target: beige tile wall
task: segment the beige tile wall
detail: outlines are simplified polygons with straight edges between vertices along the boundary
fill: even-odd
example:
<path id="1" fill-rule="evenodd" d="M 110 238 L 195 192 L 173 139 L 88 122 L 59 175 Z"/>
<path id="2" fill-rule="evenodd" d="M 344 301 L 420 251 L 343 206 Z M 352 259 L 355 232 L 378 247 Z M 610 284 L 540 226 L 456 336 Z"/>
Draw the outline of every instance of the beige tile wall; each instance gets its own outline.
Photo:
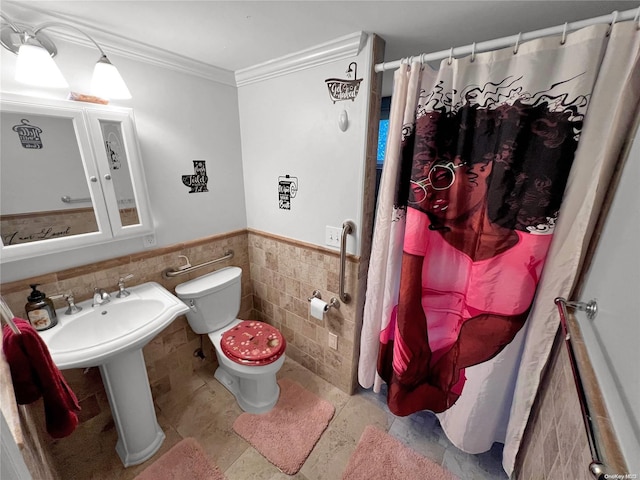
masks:
<path id="1" fill-rule="evenodd" d="M 554 344 L 547 368 L 546 368 L 516 462 L 516 478 L 520 480 L 552 480 L 565 478 L 575 480 L 593 480 L 588 468 L 592 460 L 575 384 L 567 351 L 563 338 L 559 333 Z M 588 407 L 596 425 L 596 438 L 607 473 L 618 474 L 628 473 L 616 439 L 596 380 L 574 320 L 570 318 L 572 336 L 578 364 L 588 400 Z"/>
<path id="2" fill-rule="evenodd" d="M 354 389 L 356 314 L 359 259 L 352 256 L 347 257 L 346 291 L 354 297 L 354 301 L 331 310 L 322 321 L 310 318 L 308 297 L 318 288 L 324 300 L 337 297 L 339 288 L 339 255 L 334 251 L 258 232 L 244 230 L 181 244 L 0 285 L 0 291 L 14 313 L 23 316 L 30 283 L 41 283 L 39 289 L 50 295 L 72 290 L 78 302 L 91 298 L 95 285 L 114 292 L 119 277 L 126 273 L 134 273 L 136 277 L 129 282 L 133 285 L 154 280 L 173 292 L 177 284 L 228 265 L 236 265 L 243 268 L 241 318 L 256 318 L 270 322 L 282 331 L 287 340 L 287 355 L 347 393 Z M 207 362 L 216 362 L 213 347 L 206 337 L 202 343 L 206 356 L 205 361 L 193 356 L 193 351 L 201 346 L 200 337 L 192 332 L 185 317 L 181 316 L 144 347 L 145 361 L 154 398 L 173 389 L 187 388 L 196 376 L 195 370 Z M 108 402 L 98 368 L 64 370 L 63 374 L 79 399 L 82 409 L 79 415 L 81 422 L 99 422 L 103 431 L 111 431 L 115 428 L 110 418 Z M 234 257 L 226 262 L 202 269 L 183 277 L 164 279 L 162 273 L 166 267 L 180 265 L 177 255 L 187 255 L 193 265 L 223 256 L 228 248 L 234 249 Z M 42 429 L 32 430 L 27 437 L 43 444 L 36 449 L 47 451 L 61 441 L 49 439 Z M 33 418 L 31 424 L 43 423 L 42 404 L 38 402 L 28 406 Z M 327 341 L 329 331 L 338 335 L 338 350 L 329 349 Z M 57 309 L 65 305 L 64 300 L 56 300 Z"/>
<path id="3" fill-rule="evenodd" d="M 175 286 L 189 279 L 229 265 L 237 265 L 243 269 L 241 317 L 249 316 L 252 310 L 252 288 L 250 279 L 246 230 L 242 230 L 128 256 L 0 285 L 0 291 L 15 315 L 25 317 L 24 307 L 31 283 L 41 283 L 39 289 L 51 296 L 55 293 L 73 291 L 77 302 L 91 298 L 95 285 L 114 292 L 119 277 L 126 273 L 132 273 L 136 276 L 129 281 L 131 285 L 152 281 L 159 283 L 174 293 Z M 216 361 L 211 342 L 202 341 L 206 356 L 205 360 L 194 357 L 192 352 L 201 345 L 200 336 L 194 334 L 189 327 L 185 317 L 181 316 L 143 348 L 153 396 L 181 386 L 190 380 L 194 369 L 206 362 Z M 70 369 L 62 372 L 78 397 L 81 406 L 80 421 L 87 421 L 110 409 L 97 367 L 86 372 L 82 369 Z M 207 267 L 184 276 L 171 279 L 163 278 L 162 273 L 166 268 L 182 264 L 177 255 L 187 255 L 193 265 L 221 257 L 229 249 L 234 250 L 234 257 L 222 263 Z M 65 300 L 55 300 L 56 308 L 66 306 Z"/>
<path id="4" fill-rule="evenodd" d="M 333 297 L 339 298 L 339 257 L 337 252 L 296 241 L 255 231 L 249 231 L 249 253 L 251 277 L 253 283 L 255 318 L 272 324 L 282 332 L 287 341 L 287 355 L 299 363 L 349 394 L 354 387 L 352 383 L 352 370 L 354 366 L 355 302 L 342 303 L 339 309 L 331 308 L 322 321 L 311 318 L 308 299 L 315 290 L 319 290 L 324 301 L 328 302 Z M 356 277 L 358 262 L 355 257 L 348 257 L 346 264 L 346 291 L 355 297 Z M 338 334 L 338 350 L 331 349 L 328 345 L 328 332 Z"/>

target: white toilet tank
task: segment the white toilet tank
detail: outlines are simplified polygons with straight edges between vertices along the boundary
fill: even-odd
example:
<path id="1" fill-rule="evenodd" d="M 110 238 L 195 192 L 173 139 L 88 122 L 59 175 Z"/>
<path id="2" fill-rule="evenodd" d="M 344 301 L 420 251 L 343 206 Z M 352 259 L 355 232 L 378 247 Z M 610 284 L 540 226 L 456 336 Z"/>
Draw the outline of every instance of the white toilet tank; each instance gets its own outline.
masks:
<path id="1" fill-rule="evenodd" d="M 240 308 L 241 298 L 241 282 L 242 270 L 238 267 L 227 267 L 175 286 L 176 295 L 190 307 L 190 311 L 186 314 L 188 323 L 196 334 L 205 334 L 218 330 L 233 322 L 237 317 Z"/>

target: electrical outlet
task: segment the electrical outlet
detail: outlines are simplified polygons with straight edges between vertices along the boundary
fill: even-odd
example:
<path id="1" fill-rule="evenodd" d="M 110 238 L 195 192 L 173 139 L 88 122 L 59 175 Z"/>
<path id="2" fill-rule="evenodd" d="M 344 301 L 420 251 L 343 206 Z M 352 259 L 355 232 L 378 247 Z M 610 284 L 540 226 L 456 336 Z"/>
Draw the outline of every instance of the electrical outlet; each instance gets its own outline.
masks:
<path id="1" fill-rule="evenodd" d="M 145 248 L 149 248 L 155 246 L 156 246 L 156 238 L 155 234 L 150 234 L 143 237 L 143 245 Z"/>
<path id="2" fill-rule="evenodd" d="M 335 350 L 339 349 L 338 348 L 338 336 L 335 334 L 329 331 L 328 336 L 328 343 L 329 347 Z"/>
<path id="3" fill-rule="evenodd" d="M 341 238 L 342 228 L 336 227 L 326 226 L 325 237 L 325 244 L 330 246 L 339 247 Z"/>

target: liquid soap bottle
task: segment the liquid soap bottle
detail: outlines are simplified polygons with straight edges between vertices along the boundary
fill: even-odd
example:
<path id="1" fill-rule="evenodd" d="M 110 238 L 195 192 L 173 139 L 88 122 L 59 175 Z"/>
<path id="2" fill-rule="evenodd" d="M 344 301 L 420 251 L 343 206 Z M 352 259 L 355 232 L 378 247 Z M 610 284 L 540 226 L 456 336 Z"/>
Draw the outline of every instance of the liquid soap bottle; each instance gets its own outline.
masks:
<path id="1" fill-rule="evenodd" d="M 28 318 L 32 326 L 39 331 L 45 330 L 51 328 L 57 324 L 57 317 L 52 300 L 46 297 L 45 293 L 37 290 L 36 287 L 40 284 L 30 284 L 32 291 L 27 298 L 28 302 L 25 306 L 25 310 Z"/>

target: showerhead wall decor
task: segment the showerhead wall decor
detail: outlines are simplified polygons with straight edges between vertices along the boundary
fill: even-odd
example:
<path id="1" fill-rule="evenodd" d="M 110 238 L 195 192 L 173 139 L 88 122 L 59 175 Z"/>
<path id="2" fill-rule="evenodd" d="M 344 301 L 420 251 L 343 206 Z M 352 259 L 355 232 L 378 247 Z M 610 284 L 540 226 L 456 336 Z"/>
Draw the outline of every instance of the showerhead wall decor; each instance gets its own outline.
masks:
<path id="1" fill-rule="evenodd" d="M 357 79 L 357 62 L 351 62 L 346 71 L 348 79 L 331 78 L 324 80 L 327 85 L 330 97 L 334 104 L 338 101 L 342 101 L 349 100 L 354 101 L 358 94 L 360 85 L 363 79 Z M 352 72 L 354 78 L 350 79 Z"/>

